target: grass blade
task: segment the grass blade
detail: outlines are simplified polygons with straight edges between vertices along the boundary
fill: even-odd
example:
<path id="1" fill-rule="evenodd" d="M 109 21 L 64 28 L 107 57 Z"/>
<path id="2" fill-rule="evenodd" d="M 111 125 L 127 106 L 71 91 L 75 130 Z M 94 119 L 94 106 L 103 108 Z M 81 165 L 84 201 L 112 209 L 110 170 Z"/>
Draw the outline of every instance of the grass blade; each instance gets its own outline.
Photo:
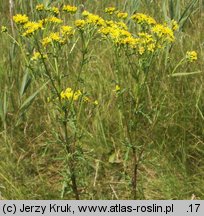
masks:
<path id="1" fill-rule="evenodd" d="M 201 71 L 196 71 L 194 72 L 187 72 L 179 73 L 175 73 L 169 76 L 173 77 L 184 76 L 185 76 L 197 74 L 201 73 Z"/>

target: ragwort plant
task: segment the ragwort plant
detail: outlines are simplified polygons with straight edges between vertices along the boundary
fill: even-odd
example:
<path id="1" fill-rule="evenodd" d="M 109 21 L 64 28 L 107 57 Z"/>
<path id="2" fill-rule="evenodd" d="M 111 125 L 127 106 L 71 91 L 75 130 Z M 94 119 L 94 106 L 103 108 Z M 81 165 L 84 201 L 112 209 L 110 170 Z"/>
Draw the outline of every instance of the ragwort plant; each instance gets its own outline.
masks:
<path id="1" fill-rule="evenodd" d="M 145 14 L 137 13 L 129 17 L 127 13 L 119 11 L 116 8 L 113 7 L 104 9 L 106 13 L 118 20 L 118 22 L 108 21 L 106 26 L 104 26 L 99 30 L 105 39 L 111 42 L 114 50 L 116 63 L 115 68 L 116 81 L 115 92 L 118 99 L 118 105 L 122 118 L 123 127 L 126 132 L 126 141 L 124 142 L 127 149 L 132 149 L 132 175 L 131 179 L 132 189 L 132 198 L 136 199 L 137 195 L 138 169 L 147 146 L 147 143 L 138 143 L 135 132 L 137 129 L 137 123 L 141 110 L 140 105 L 142 104 L 141 99 L 145 89 L 145 85 L 148 88 L 146 81 L 148 76 L 152 71 L 152 69 L 155 64 L 155 60 L 176 40 L 175 34 L 179 27 L 178 23 L 174 20 L 168 23 L 160 24 L 153 18 Z M 173 75 L 178 67 L 183 64 L 197 60 L 197 53 L 194 51 L 188 51 L 183 59 L 175 66 L 172 72 Z M 122 63 L 120 60 L 125 57 L 130 68 L 129 72 L 134 81 L 134 83 L 124 81 L 124 77 L 128 75 L 126 71 L 126 75 L 123 74 Z M 133 27 L 129 28 L 132 23 Z"/>
<path id="2" fill-rule="evenodd" d="M 131 15 L 123 11 L 120 11 L 113 7 L 105 8 L 107 20 L 97 15 L 86 11 L 80 12 L 80 19 L 76 19 L 75 14 L 79 8 L 69 5 L 65 5 L 60 8 L 53 6 L 46 7 L 42 3 L 36 6 L 37 14 L 33 22 L 26 14 L 16 14 L 13 18 L 18 34 L 15 38 L 8 34 L 6 27 L 2 27 L 2 32 L 6 32 L 20 48 L 23 53 L 26 67 L 30 69 L 32 75 L 37 81 L 47 85 L 47 103 L 51 105 L 51 109 L 55 109 L 57 113 L 53 117 L 53 121 L 58 121 L 60 126 L 58 131 L 55 131 L 56 141 L 61 143 L 64 147 L 65 153 L 65 163 L 67 167 L 67 176 L 70 178 L 72 191 L 76 199 L 80 199 L 79 183 L 77 176 L 78 150 L 79 150 L 78 141 L 81 137 L 80 124 L 80 116 L 84 111 L 84 107 L 89 106 L 91 110 L 98 105 L 98 101 L 89 95 L 86 91 L 86 86 L 80 82 L 85 66 L 89 63 L 90 55 L 89 45 L 94 40 L 107 43 L 111 46 L 114 54 L 115 78 L 115 86 L 113 90 L 118 106 L 118 111 L 121 118 L 121 122 L 124 132 L 124 141 L 125 149 L 132 167 L 126 174 L 129 178 L 131 185 L 131 193 L 133 199 L 137 199 L 138 181 L 138 169 L 147 146 L 147 143 L 139 143 L 136 136 L 138 116 L 140 112 L 141 99 L 147 85 L 146 80 L 156 60 L 165 50 L 169 46 L 175 41 L 175 33 L 179 27 L 175 19 L 168 23 L 160 24 L 153 18 L 145 14 L 139 13 Z M 182 59 L 174 69 L 172 75 L 180 65 L 187 62 L 194 62 L 197 58 L 197 53 L 194 51 L 188 51 L 185 58 Z M 78 65 L 73 61 L 73 55 L 78 52 L 77 45 L 80 44 L 80 61 Z M 71 82 L 71 86 L 66 86 L 69 78 L 69 73 L 75 73 L 76 77 Z M 125 58 L 128 65 L 128 69 L 124 75 L 122 58 Z M 134 82 L 130 81 L 133 77 Z"/>

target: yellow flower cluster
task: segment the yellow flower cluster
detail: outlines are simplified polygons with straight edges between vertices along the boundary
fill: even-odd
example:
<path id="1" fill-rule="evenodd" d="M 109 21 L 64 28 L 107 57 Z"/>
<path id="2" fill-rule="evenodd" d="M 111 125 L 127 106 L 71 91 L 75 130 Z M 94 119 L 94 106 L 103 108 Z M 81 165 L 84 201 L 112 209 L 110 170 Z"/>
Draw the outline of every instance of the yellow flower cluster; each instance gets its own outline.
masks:
<path id="1" fill-rule="evenodd" d="M 133 20 L 137 23 L 141 25 L 155 25 L 156 23 L 155 19 L 145 14 L 141 13 L 137 13 L 135 14 L 131 17 L 132 19 Z"/>
<path id="2" fill-rule="evenodd" d="M 173 31 L 168 27 L 161 24 L 156 24 L 152 29 L 152 31 L 157 37 L 163 41 L 169 42 L 173 42 L 175 39 Z"/>
<path id="3" fill-rule="evenodd" d="M 19 14 L 15 14 L 17 15 L 13 16 L 13 19 L 15 23 L 20 24 L 26 24 L 24 23 L 28 22 L 29 19 L 28 18 L 26 15 Z"/>
<path id="4" fill-rule="evenodd" d="M 124 39 L 127 38 L 131 37 L 131 33 L 128 31 L 122 28 L 116 24 L 115 24 L 111 26 L 102 27 L 99 31 L 102 35 L 110 37 L 111 40 L 113 40 L 113 42 L 117 44 L 121 44 Z"/>
<path id="5" fill-rule="evenodd" d="M 177 21 L 173 20 L 171 22 L 171 28 L 174 32 L 175 31 L 179 29 L 179 25 L 178 25 Z"/>
<path id="6" fill-rule="evenodd" d="M 88 102 L 93 104 L 97 106 L 99 104 L 97 100 L 94 101 L 89 98 L 90 97 L 84 96 L 83 99 L 84 102 Z"/>
<path id="7" fill-rule="evenodd" d="M 75 26 L 80 29 L 83 29 L 86 24 L 85 20 L 80 19 L 75 21 Z"/>
<path id="8" fill-rule="evenodd" d="M 139 54 L 141 55 L 148 51 L 150 52 L 154 52 L 156 47 L 156 42 L 152 36 L 153 35 L 151 35 L 147 33 L 139 33 L 138 46 L 139 49 L 138 50 Z"/>
<path id="9" fill-rule="evenodd" d="M 128 31 L 128 29 L 127 25 L 123 22 L 106 21 L 104 25 L 99 29 L 99 33 L 100 33 L 107 38 L 110 38 L 115 44 L 120 45 L 125 45 L 135 50 L 140 55 L 142 55 L 146 53 L 150 53 L 154 52 L 158 49 L 164 47 L 166 43 L 172 43 L 175 39 L 173 30 L 167 26 L 161 24 L 157 24 L 155 20 L 149 16 L 148 16 L 144 14 L 136 14 L 132 16 L 132 19 L 134 19 L 140 24 L 145 24 L 149 26 L 148 28 L 144 29 L 144 32 L 138 32 L 137 35 L 133 35 L 132 33 Z M 175 30 L 177 26 L 175 21 L 172 21 L 172 29 L 174 25 L 174 30 Z"/>
<path id="10" fill-rule="evenodd" d="M 197 56 L 197 52 L 195 51 L 187 51 L 186 56 L 187 61 L 191 62 L 196 61 L 198 57 Z"/>
<path id="11" fill-rule="evenodd" d="M 91 24 L 99 26 L 103 26 L 105 23 L 104 19 L 102 18 L 98 15 L 93 14 L 88 12 L 89 11 L 85 11 L 81 14 L 85 17 L 85 20 L 86 24 Z"/>
<path id="12" fill-rule="evenodd" d="M 74 92 L 71 88 L 67 88 L 64 92 L 63 90 L 60 95 L 61 99 L 63 99 L 77 101 L 82 94 L 83 93 L 79 90 L 78 90 Z"/>
<path id="13" fill-rule="evenodd" d="M 21 35 L 25 36 L 29 36 L 33 34 L 35 32 L 40 29 L 43 29 L 43 22 L 41 21 L 37 22 L 33 22 L 29 21 L 28 22 L 24 24 L 23 28 L 25 29 L 25 32 Z"/>
<path id="14" fill-rule="evenodd" d="M 55 14 L 56 15 L 60 14 L 59 13 L 59 9 L 56 7 L 52 7 L 48 10 L 51 12 Z"/>
<path id="15" fill-rule="evenodd" d="M 104 26 L 103 26 L 99 29 L 99 33 L 100 33 L 105 36 L 110 38 L 113 42 L 117 44 L 121 44 L 124 39 L 127 38 L 131 37 L 131 33 L 126 29 L 128 29 L 127 25 L 123 22 L 106 21 Z"/>
<path id="16" fill-rule="evenodd" d="M 54 16 L 52 16 L 47 18 L 43 21 L 47 22 L 59 24 L 63 22 L 63 20 Z"/>
<path id="17" fill-rule="evenodd" d="M 46 59 L 47 57 L 47 55 L 43 55 L 41 58 L 41 56 L 40 52 L 34 52 L 32 57 L 31 60 L 32 61 L 36 61 L 42 58 L 43 58 Z"/>
<path id="18" fill-rule="evenodd" d="M 117 12 L 117 17 L 121 19 L 126 19 L 128 17 L 128 13 L 122 12 Z"/>
<path id="19" fill-rule="evenodd" d="M 37 5 L 36 6 L 36 10 L 39 11 L 43 11 L 45 8 L 43 4 L 39 4 Z"/>
<path id="20" fill-rule="evenodd" d="M 66 25 L 62 26 L 61 27 L 61 32 L 62 36 L 66 36 L 64 35 L 69 36 L 70 36 L 74 34 L 74 32 L 73 27 Z"/>
<path id="21" fill-rule="evenodd" d="M 121 40 L 121 44 L 123 45 L 127 45 L 131 48 L 136 50 L 140 55 L 142 55 L 147 52 L 154 52 L 156 48 L 156 42 L 152 36 L 153 35 L 151 35 L 147 33 L 139 33 L 137 38 L 134 38 L 132 35 L 128 37 Z"/>
<path id="22" fill-rule="evenodd" d="M 60 32 L 51 32 L 49 36 L 46 37 L 41 40 L 42 45 L 45 46 L 45 47 L 53 42 L 56 42 L 62 44 L 66 43 L 65 42 L 65 40 L 62 36 L 61 38 Z"/>
<path id="23" fill-rule="evenodd" d="M 109 8 L 105 8 L 105 13 L 107 13 L 111 15 L 115 14 L 119 19 L 126 19 L 128 17 L 128 13 L 119 11 L 118 9 L 117 11 L 115 7 L 107 7 Z"/>
<path id="24" fill-rule="evenodd" d="M 107 13 L 111 15 L 116 11 L 116 8 L 114 7 L 107 7 L 109 8 L 105 8 L 105 13 Z"/>
<path id="25" fill-rule="evenodd" d="M 76 13 L 77 9 L 77 7 L 69 5 L 64 5 L 63 7 L 63 11 L 65 11 L 69 13 Z"/>
<path id="26" fill-rule="evenodd" d="M 39 4 L 36 6 L 36 10 L 39 11 L 48 11 L 54 13 L 56 15 L 58 15 L 60 12 L 59 8 L 55 7 L 56 6 L 50 7 L 45 7 L 45 5 L 43 4 Z M 69 5 L 64 5 L 62 9 L 64 11 L 70 13 L 76 13 L 77 9 L 77 7 Z"/>
<path id="27" fill-rule="evenodd" d="M 105 20 L 101 17 L 99 15 L 93 14 L 87 11 L 83 11 L 81 15 L 82 15 L 83 19 L 78 19 L 74 21 L 74 27 L 63 24 L 63 20 L 55 16 L 49 16 L 37 22 L 32 22 L 28 21 L 28 17 L 25 15 L 18 14 L 14 17 L 14 21 L 17 23 L 23 24 L 23 28 L 26 29 L 22 36 L 28 36 L 33 34 L 37 30 L 46 28 L 47 23 L 59 24 L 59 26 L 53 26 L 56 32 L 52 32 L 41 40 L 42 45 L 46 47 L 46 46 L 54 42 L 56 43 L 63 44 L 69 39 L 65 36 L 72 36 L 76 29 L 84 30 L 87 25 L 89 30 L 93 28 L 93 30 L 97 31 L 102 37 L 111 41 L 117 46 L 121 46 L 125 48 L 132 49 L 133 52 L 140 55 L 152 53 L 166 46 L 166 44 L 171 43 L 175 40 L 174 32 L 179 28 L 178 23 L 174 20 L 171 21 L 168 26 L 165 24 L 163 25 L 156 22 L 154 18 L 142 13 L 137 13 L 132 16 L 131 19 L 140 25 L 142 25 L 142 28 L 138 28 L 136 32 L 132 33 L 128 30 L 128 26 L 122 21 Z M 128 13 L 117 10 L 113 7 L 105 8 L 105 12 L 110 14 L 114 14 L 120 19 L 125 19 L 128 17 Z M 45 8 L 44 4 L 40 4 L 36 6 L 36 10 L 48 10 L 54 13 L 55 15 L 59 14 L 59 8 L 55 7 Z M 70 13 L 74 13 L 77 11 L 77 7 L 69 5 L 63 5 L 62 10 Z"/>

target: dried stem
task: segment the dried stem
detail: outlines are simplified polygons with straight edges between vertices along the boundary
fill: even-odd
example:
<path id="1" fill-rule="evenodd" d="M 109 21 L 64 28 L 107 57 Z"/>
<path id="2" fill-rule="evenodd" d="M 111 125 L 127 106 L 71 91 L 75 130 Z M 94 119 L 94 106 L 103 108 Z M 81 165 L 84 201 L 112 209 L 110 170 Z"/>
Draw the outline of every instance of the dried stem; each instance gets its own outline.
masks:
<path id="1" fill-rule="evenodd" d="M 12 35 L 15 36 L 14 26 L 13 17 L 14 3 L 14 1 L 13 0 L 9 0 L 9 6 L 10 20 L 12 32 Z"/>

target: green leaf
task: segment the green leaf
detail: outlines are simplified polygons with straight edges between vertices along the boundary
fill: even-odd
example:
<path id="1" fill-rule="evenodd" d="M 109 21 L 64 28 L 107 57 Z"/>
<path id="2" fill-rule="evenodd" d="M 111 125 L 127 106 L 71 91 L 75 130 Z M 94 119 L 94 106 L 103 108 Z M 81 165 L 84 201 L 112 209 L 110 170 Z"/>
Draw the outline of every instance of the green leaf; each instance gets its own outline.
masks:
<path id="1" fill-rule="evenodd" d="M 20 110 L 21 114 L 25 112 L 27 109 L 32 103 L 39 92 L 46 86 L 48 82 L 46 83 L 40 88 L 25 100 L 23 104 L 20 106 Z"/>
<path id="2" fill-rule="evenodd" d="M 20 95 L 22 98 L 23 95 L 26 91 L 30 84 L 32 79 L 28 71 L 24 74 L 23 78 L 20 91 Z"/>

